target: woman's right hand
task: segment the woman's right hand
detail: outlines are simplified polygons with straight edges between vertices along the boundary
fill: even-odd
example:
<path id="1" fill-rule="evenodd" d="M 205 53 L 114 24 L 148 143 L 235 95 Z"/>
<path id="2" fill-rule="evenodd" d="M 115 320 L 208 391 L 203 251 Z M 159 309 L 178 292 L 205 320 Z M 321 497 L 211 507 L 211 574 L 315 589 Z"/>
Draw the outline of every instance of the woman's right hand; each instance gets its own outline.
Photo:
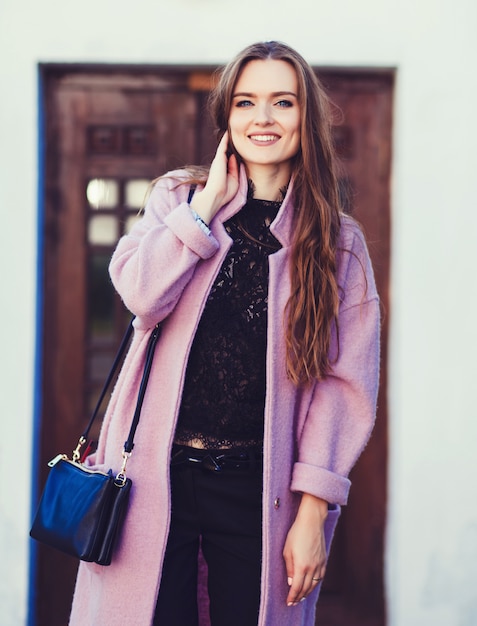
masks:
<path id="1" fill-rule="evenodd" d="M 237 160 L 235 155 L 227 156 L 228 142 L 229 135 L 226 131 L 219 144 L 213 161 L 210 168 L 208 179 L 205 186 L 202 190 L 195 193 L 191 202 L 191 208 L 209 225 L 213 218 L 221 207 L 229 202 L 237 193 L 239 186 L 239 170 Z"/>

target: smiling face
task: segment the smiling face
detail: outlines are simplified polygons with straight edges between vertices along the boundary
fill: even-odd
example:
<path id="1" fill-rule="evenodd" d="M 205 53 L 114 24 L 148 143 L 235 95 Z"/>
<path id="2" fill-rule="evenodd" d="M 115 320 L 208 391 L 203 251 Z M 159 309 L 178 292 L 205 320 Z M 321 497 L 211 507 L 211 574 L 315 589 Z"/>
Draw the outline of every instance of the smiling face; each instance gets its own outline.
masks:
<path id="1" fill-rule="evenodd" d="M 250 61 L 242 70 L 234 89 L 229 119 L 229 130 L 232 143 L 245 164 L 248 173 L 253 179 L 253 172 L 265 168 L 276 173 L 278 168 L 281 177 L 285 176 L 289 179 L 291 172 L 291 161 L 300 148 L 300 107 L 298 101 L 298 83 L 295 69 L 285 61 L 268 59 Z"/>

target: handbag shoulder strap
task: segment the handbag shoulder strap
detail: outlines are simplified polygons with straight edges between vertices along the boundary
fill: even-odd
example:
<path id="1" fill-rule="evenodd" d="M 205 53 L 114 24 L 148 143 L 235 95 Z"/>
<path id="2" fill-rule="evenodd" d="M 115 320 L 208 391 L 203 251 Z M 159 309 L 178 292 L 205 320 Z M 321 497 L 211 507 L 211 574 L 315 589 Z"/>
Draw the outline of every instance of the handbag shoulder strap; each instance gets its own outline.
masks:
<path id="1" fill-rule="evenodd" d="M 196 184 L 191 184 L 188 195 L 187 203 L 190 204 L 191 201 L 196 190 L 197 186 Z"/>
<path id="2" fill-rule="evenodd" d="M 112 365 L 87 426 L 80 437 L 78 444 L 73 453 L 73 461 L 78 461 L 80 458 L 80 449 L 88 439 L 90 431 L 96 419 L 107 392 L 118 370 L 123 358 L 133 332 L 133 323 L 135 318 L 133 317 L 130 321 L 122 339 Z M 158 323 L 152 331 L 146 349 L 146 358 L 135 410 L 127 441 L 126 440 L 124 450 L 129 456 L 134 446 L 134 438 L 138 423 L 151 368 L 156 344 L 161 332 L 161 327 Z"/>
<path id="3" fill-rule="evenodd" d="M 110 370 L 96 404 L 87 426 L 81 436 L 85 441 L 88 439 L 89 433 L 97 417 L 101 406 L 114 377 L 118 370 L 133 332 L 133 325 L 134 317 L 130 321 L 122 339 Z"/>
<path id="4" fill-rule="evenodd" d="M 124 452 L 129 455 L 132 451 L 134 446 L 134 437 L 139 422 L 140 414 L 150 373 L 152 365 L 155 348 L 161 332 L 161 325 L 157 324 L 152 331 L 147 345 L 146 356 L 142 379 L 140 385 L 137 402 L 133 418 L 128 437 L 124 445 Z"/>

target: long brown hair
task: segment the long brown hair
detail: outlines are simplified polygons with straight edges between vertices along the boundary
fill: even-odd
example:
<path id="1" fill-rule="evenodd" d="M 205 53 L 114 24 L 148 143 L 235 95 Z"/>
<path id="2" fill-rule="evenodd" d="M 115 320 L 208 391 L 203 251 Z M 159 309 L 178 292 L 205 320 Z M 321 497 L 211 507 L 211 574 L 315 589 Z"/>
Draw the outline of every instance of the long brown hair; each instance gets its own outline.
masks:
<path id="1" fill-rule="evenodd" d="M 339 292 L 335 276 L 337 243 L 340 229 L 340 205 L 335 156 L 331 132 L 332 117 L 330 103 L 324 89 L 312 69 L 302 56 L 285 44 L 271 41 L 249 45 L 223 69 L 210 99 L 212 114 L 220 135 L 227 130 L 234 88 L 245 65 L 252 60 L 281 60 L 290 63 L 295 70 L 298 82 L 298 99 L 301 110 L 301 146 L 293 165 L 293 188 L 295 211 L 290 270 L 291 292 L 287 305 L 285 326 L 287 353 L 286 367 L 290 379 L 297 385 L 323 378 L 331 369 L 332 361 L 329 356 L 332 331 L 338 333 Z"/>

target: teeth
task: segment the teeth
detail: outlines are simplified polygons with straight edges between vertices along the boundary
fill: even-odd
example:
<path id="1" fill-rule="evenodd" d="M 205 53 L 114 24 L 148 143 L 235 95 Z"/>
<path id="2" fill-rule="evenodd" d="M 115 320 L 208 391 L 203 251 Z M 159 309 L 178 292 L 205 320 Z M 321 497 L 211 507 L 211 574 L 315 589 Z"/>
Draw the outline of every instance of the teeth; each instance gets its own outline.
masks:
<path id="1" fill-rule="evenodd" d="M 251 138 L 253 140 L 265 142 L 277 140 L 277 136 L 273 135 L 252 135 Z"/>

